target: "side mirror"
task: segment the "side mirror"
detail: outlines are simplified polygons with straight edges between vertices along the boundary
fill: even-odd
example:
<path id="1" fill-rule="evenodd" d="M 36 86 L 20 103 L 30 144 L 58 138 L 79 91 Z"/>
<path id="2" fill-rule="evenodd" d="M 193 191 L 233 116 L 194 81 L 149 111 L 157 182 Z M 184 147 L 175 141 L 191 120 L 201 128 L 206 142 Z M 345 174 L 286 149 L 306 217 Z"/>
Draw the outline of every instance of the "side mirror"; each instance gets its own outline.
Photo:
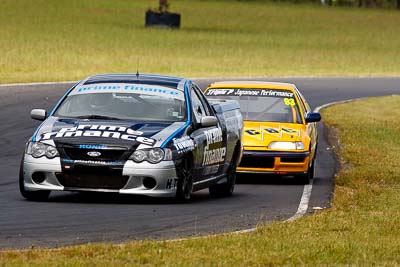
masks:
<path id="1" fill-rule="evenodd" d="M 38 120 L 41 121 L 45 120 L 47 116 L 47 111 L 43 109 L 33 109 L 30 114 L 32 119 Z"/>
<path id="2" fill-rule="evenodd" d="M 201 118 L 201 122 L 200 123 L 201 127 L 206 127 L 217 126 L 218 122 L 218 119 L 214 116 L 206 116 Z"/>
<path id="3" fill-rule="evenodd" d="M 321 120 L 321 116 L 320 113 L 317 113 L 311 112 L 309 113 L 308 113 L 305 119 L 306 123 L 317 122 Z"/>

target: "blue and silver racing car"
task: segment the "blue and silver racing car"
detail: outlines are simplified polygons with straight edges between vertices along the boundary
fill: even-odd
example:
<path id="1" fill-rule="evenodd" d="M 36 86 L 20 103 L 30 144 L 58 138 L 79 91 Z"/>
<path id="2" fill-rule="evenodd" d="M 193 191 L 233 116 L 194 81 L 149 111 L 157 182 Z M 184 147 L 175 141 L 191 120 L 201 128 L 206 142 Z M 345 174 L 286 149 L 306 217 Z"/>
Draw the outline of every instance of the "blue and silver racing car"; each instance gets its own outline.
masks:
<path id="1" fill-rule="evenodd" d="M 235 184 L 235 170 L 241 158 L 243 122 L 238 103 L 234 101 L 223 101 L 209 102 L 195 83 L 186 79 L 168 76 L 136 74 L 106 74 L 93 76 L 81 81 L 67 91 L 49 114 L 44 109 L 35 109 L 31 111 L 31 118 L 43 121 L 28 142 L 21 163 L 19 183 L 21 195 L 30 200 L 44 200 L 48 198 L 51 191 L 91 191 L 166 197 L 175 197 L 182 201 L 189 201 L 193 192 L 208 187 L 211 195 L 231 195 Z"/>

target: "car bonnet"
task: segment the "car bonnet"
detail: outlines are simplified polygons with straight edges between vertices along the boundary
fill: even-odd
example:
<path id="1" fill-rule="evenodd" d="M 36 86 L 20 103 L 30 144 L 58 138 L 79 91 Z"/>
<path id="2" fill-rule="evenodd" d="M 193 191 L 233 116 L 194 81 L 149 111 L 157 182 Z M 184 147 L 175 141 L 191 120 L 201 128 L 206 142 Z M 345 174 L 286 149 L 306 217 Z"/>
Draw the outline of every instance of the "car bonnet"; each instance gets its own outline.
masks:
<path id="1" fill-rule="evenodd" d="M 40 127 L 36 134 L 32 137 L 32 141 L 38 141 L 53 145 L 60 145 L 67 144 L 71 145 L 90 144 L 101 144 L 120 145 L 132 149 L 147 147 L 158 147 L 185 123 L 181 122 L 153 122 L 131 121 L 122 121 L 81 119 L 49 117 Z"/>
<path id="2" fill-rule="evenodd" d="M 301 124 L 286 123 L 274 122 L 264 122 L 244 121 L 244 128 L 243 145 L 246 147 L 260 147 L 267 148 L 269 144 L 273 141 L 289 141 L 293 142 L 300 141 L 304 141 L 305 131 L 305 126 Z"/>

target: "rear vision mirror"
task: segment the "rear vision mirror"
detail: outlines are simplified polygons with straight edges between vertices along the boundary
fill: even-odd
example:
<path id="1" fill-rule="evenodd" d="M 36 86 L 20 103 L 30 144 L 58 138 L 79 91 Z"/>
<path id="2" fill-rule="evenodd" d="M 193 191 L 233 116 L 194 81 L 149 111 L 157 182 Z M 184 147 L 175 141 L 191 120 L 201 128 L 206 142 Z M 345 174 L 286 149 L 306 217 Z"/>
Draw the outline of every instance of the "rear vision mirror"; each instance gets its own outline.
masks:
<path id="1" fill-rule="evenodd" d="M 306 123 L 317 122 L 321 120 L 321 116 L 320 113 L 314 112 L 310 112 L 312 113 L 308 113 L 305 119 Z"/>
<path id="2" fill-rule="evenodd" d="M 214 116 L 204 116 L 206 117 L 202 117 L 201 120 L 200 125 L 201 123 L 201 127 L 206 127 L 217 126 L 218 121 L 216 117 Z"/>
<path id="3" fill-rule="evenodd" d="M 47 116 L 47 111 L 43 109 L 33 109 L 30 114 L 32 119 L 38 120 L 41 121 L 45 120 Z"/>

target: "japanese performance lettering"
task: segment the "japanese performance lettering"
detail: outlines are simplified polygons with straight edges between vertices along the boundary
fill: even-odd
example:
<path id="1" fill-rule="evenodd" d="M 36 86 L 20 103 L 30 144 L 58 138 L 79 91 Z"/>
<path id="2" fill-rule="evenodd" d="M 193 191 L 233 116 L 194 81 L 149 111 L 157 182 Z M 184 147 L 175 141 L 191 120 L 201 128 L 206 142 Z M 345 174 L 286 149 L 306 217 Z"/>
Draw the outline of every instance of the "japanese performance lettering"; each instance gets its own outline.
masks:
<path id="1" fill-rule="evenodd" d="M 206 93 L 207 96 L 220 96 L 218 95 L 225 96 L 248 96 L 269 97 L 276 97 L 293 98 L 294 94 L 291 92 L 287 90 L 283 90 L 263 89 L 244 89 L 236 88 L 234 89 L 209 89 Z"/>

